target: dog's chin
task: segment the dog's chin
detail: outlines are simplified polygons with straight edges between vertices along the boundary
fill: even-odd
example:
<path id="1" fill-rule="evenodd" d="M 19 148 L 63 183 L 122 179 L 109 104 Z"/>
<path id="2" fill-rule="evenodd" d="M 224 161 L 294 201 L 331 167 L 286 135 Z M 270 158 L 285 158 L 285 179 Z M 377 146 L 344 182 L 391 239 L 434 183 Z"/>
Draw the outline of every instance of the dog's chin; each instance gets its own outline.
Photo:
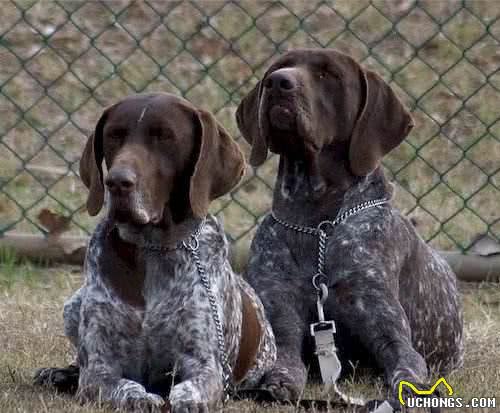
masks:
<path id="1" fill-rule="evenodd" d="M 153 223 L 150 214 L 146 210 L 142 209 L 131 209 L 115 207 L 111 204 L 110 211 L 110 216 L 112 219 L 114 221 L 121 224 L 128 224 L 134 226 L 144 226 Z"/>
<path id="2" fill-rule="evenodd" d="M 297 115 L 294 110 L 286 106 L 282 105 L 274 105 L 269 112 L 269 122 L 272 129 L 277 129 L 277 130 L 290 132 L 296 129 Z"/>
<path id="3" fill-rule="evenodd" d="M 270 118 L 264 128 L 261 128 L 267 138 L 269 145 L 269 150 L 273 153 L 280 155 L 285 155 L 294 158 L 302 158 L 308 148 L 306 147 L 309 142 L 305 134 L 306 128 L 302 117 L 286 109 L 283 114 L 284 118 L 279 118 L 279 121 L 275 120 L 271 122 Z M 285 123 L 285 117 L 287 120 Z"/>

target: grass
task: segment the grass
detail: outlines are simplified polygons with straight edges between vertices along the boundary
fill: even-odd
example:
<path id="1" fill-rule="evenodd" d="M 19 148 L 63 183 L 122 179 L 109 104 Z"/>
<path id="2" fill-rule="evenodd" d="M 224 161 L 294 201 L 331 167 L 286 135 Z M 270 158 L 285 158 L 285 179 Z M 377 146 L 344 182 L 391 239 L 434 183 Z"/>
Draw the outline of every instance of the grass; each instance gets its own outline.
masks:
<path id="1" fill-rule="evenodd" d="M 62 366 L 72 361 L 75 354 L 64 336 L 62 328 L 62 305 L 65 298 L 78 288 L 81 282 L 80 268 L 63 266 L 59 267 L 36 266 L 28 263 L 16 263 L 11 253 L 4 253 L 0 267 L 0 353 L 0 413 L 49 412 L 71 413 L 75 412 L 102 413 L 111 411 L 103 406 L 80 406 L 72 397 L 56 394 L 46 389 L 35 388 L 31 384 L 31 378 L 35 370 L 42 366 Z M 498 332 L 500 328 L 500 291 L 497 284 L 461 284 L 461 291 L 465 310 L 466 354 L 464 367 L 446 377 L 454 389 L 456 396 L 467 400 L 473 397 L 491 397 L 500 394 L 500 349 Z M 356 372 L 353 377 L 346 379 L 340 386 L 347 392 L 369 398 L 383 397 L 385 390 L 381 380 L 366 373 Z M 250 402 L 233 402 L 228 403 L 225 411 L 250 413 L 255 412 L 296 412 L 294 407 L 273 406 L 263 407 Z M 308 386 L 304 397 L 321 397 L 319 386 Z M 492 412 L 496 410 L 470 409 L 469 412 Z"/>
<path id="2" fill-rule="evenodd" d="M 390 81 L 398 94 L 412 110 L 417 126 L 407 140 L 384 161 L 397 186 L 396 204 L 418 222 L 420 232 L 435 246 L 445 249 L 467 248 L 478 233 L 489 232 L 500 238 L 498 207 L 500 200 L 500 159 L 499 82 L 500 57 L 498 7 L 487 1 L 460 2 L 340 0 L 333 2 L 291 0 L 286 2 L 205 0 L 192 2 L 115 0 L 103 2 L 20 0 L 3 2 L 0 20 L 0 118 L 0 231 L 38 232 L 36 214 L 45 207 L 73 217 L 72 231 L 78 235 L 93 228 L 96 221 L 83 212 L 86 192 L 76 173 L 80 154 L 86 138 L 104 107 L 130 93 L 155 90 L 177 93 L 214 112 L 235 138 L 239 136 L 233 117 L 237 103 L 281 50 L 299 47 L 333 47 L 351 54 Z M 242 249 L 247 248 L 258 218 L 270 208 L 270 189 L 277 169 L 274 158 L 256 171 L 249 168 L 241 185 L 215 209 L 221 208 L 228 231 Z M 243 150 L 248 154 L 249 146 L 240 139 Z"/>

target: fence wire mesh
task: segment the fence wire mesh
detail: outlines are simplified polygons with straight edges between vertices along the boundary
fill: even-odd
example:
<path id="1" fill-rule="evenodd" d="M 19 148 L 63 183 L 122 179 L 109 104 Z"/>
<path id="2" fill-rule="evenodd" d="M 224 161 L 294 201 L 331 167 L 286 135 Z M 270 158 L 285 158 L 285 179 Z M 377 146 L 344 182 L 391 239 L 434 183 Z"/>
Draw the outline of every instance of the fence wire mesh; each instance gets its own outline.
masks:
<path id="1" fill-rule="evenodd" d="M 239 137 L 233 114 L 242 96 L 251 89 L 273 58 L 285 50 L 297 47 L 333 47 L 350 54 L 383 76 L 412 111 L 417 125 L 408 139 L 385 160 L 385 168 L 397 186 L 396 203 L 414 221 L 424 238 L 440 248 L 467 250 L 477 234 L 487 233 L 500 239 L 500 27 L 498 3 L 491 1 L 309 1 L 89 1 L 44 1 L 19 0 L 2 2 L 0 17 L 0 232 L 46 232 L 36 217 L 45 208 L 71 218 L 71 232 L 90 232 L 96 222 L 88 217 L 83 207 L 87 193 L 77 175 L 79 157 L 85 141 L 104 107 L 128 94 L 152 90 L 174 92 L 213 112 L 235 137 Z M 226 229 L 233 241 L 248 245 L 260 217 L 269 210 L 277 162 L 275 156 L 257 170 L 248 169 L 244 179 L 232 193 L 214 204 L 214 211 L 223 215 Z M 238 140 L 247 155 L 249 149 L 243 139 Z"/>

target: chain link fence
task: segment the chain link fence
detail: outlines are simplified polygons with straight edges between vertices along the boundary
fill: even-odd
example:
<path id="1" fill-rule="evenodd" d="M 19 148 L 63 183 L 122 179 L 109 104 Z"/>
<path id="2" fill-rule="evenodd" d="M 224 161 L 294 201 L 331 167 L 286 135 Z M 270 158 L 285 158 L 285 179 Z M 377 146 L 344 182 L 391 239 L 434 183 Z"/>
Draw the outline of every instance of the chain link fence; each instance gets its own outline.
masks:
<path id="1" fill-rule="evenodd" d="M 152 90 L 174 92 L 213 112 L 235 137 L 239 137 L 233 114 L 242 96 L 251 89 L 274 57 L 284 50 L 299 47 L 333 47 L 350 54 L 383 76 L 412 111 L 417 125 L 408 139 L 385 160 L 386 170 L 397 186 L 396 204 L 413 219 L 423 237 L 439 248 L 467 250 L 476 235 L 487 233 L 500 239 L 500 10 L 495 1 L 343 1 L 134 1 L 19 0 L 2 2 L 0 17 L 0 232 L 46 232 L 36 216 L 45 208 L 71 218 L 71 232 L 81 234 L 91 231 L 95 222 L 84 211 L 86 191 L 77 175 L 79 156 L 88 135 L 104 107 L 128 94 Z M 277 162 L 274 156 L 256 171 L 249 168 L 238 188 L 214 204 L 214 211 L 224 216 L 225 227 L 233 240 L 246 247 L 251 239 L 259 218 L 269 210 Z M 246 154 L 250 150 L 242 138 L 238 140 Z"/>

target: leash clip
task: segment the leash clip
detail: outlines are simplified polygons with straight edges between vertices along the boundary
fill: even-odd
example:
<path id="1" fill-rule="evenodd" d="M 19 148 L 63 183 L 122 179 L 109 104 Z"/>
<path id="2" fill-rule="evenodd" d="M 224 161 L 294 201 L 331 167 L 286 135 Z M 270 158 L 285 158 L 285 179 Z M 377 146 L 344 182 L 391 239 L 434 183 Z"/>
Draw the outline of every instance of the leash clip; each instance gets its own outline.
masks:
<path id="1" fill-rule="evenodd" d="M 318 232 L 322 232 L 326 233 L 326 231 L 328 228 L 332 228 L 332 230 L 335 226 L 335 223 L 332 221 L 328 220 L 324 220 L 317 225 L 316 229 Z"/>
<path id="2" fill-rule="evenodd" d="M 315 341 L 315 353 L 318 358 L 322 379 L 325 384 L 335 384 L 341 372 L 341 364 L 336 352 L 336 348 L 334 338 L 334 334 L 336 331 L 335 322 L 332 320 L 325 321 L 324 312 L 324 305 L 328 297 L 328 287 L 322 282 L 319 287 L 317 303 L 318 319 L 319 321 L 310 325 L 310 333 Z"/>
<path id="3" fill-rule="evenodd" d="M 199 241 L 196 235 L 191 235 L 188 241 L 183 241 L 183 247 L 192 252 L 197 251 L 199 247 Z"/>
<path id="4" fill-rule="evenodd" d="M 317 308 L 318 316 L 318 320 L 319 322 L 323 322 L 325 321 L 324 314 L 324 305 L 328 297 L 328 288 L 324 283 L 320 283 L 318 287 L 316 284 L 314 278 L 313 284 L 318 291 Z M 318 273 L 315 277 L 322 275 Z"/>
<path id="5" fill-rule="evenodd" d="M 318 358 L 322 380 L 324 384 L 330 385 L 336 383 L 341 373 L 341 364 L 337 354 L 334 339 L 334 334 L 336 330 L 334 320 L 324 321 L 316 323 L 310 325 L 311 336 L 314 337 L 315 343 L 315 353 Z"/>

